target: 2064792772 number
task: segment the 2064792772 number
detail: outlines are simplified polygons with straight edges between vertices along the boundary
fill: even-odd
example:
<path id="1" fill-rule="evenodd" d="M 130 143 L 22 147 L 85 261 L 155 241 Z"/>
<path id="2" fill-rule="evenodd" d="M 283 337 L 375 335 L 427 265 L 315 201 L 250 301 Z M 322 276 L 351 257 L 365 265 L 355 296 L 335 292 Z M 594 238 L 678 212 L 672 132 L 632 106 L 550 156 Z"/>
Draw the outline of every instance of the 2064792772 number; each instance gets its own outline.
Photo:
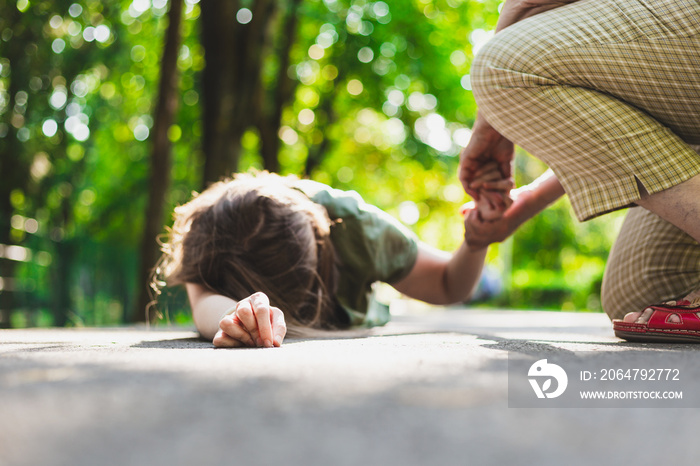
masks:
<path id="1" fill-rule="evenodd" d="M 679 369 L 645 368 L 640 369 L 636 368 L 632 369 L 614 369 L 601 369 L 599 380 L 606 381 L 638 380 L 643 381 L 680 381 L 680 373 Z"/>

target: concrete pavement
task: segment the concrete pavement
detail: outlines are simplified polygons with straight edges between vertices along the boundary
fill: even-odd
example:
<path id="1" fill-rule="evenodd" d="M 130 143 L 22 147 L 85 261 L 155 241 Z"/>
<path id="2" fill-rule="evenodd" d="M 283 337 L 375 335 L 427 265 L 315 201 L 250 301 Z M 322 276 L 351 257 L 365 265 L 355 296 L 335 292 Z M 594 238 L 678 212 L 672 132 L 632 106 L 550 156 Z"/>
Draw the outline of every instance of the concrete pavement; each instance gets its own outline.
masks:
<path id="1" fill-rule="evenodd" d="M 696 464 L 697 409 L 672 408 L 519 409 L 508 407 L 508 355 L 536 356 L 549 353 L 594 354 L 612 367 L 623 358 L 657 355 L 680 358 L 696 357 L 698 349 L 695 345 L 629 344 L 615 338 L 605 314 L 515 311 L 435 310 L 429 313 L 399 315 L 387 326 L 353 338 L 288 339 L 280 349 L 219 350 L 200 340 L 191 329 L 37 329 L 0 331 L 0 465 L 183 465 L 187 464 L 308 465 L 388 464 L 393 465 L 454 464 L 669 464 Z M 700 375 L 694 383 L 700 393 Z"/>

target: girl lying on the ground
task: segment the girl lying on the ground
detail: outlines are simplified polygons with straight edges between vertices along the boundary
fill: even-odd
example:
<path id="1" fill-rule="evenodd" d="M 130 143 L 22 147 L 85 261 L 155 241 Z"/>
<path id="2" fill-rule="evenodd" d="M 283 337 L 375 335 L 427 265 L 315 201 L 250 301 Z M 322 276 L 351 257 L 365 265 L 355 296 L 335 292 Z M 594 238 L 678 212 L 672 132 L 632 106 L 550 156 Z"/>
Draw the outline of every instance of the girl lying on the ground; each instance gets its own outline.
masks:
<path id="1" fill-rule="evenodd" d="M 370 287 L 376 281 L 386 282 L 407 296 L 435 304 L 450 304 L 467 300 L 478 281 L 488 245 L 470 246 L 466 241 L 452 254 L 437 250 L 423 243 L 391 216 L 364 201 L 354 192 L 344 192 L 316 182 L 262 172 L 253 174 L 238 174 L 233 179 L 216 183 L 175 210 L 175 220 L 158 274 L 170 285 L 185 284 L 191 305 L 195 324 L 201 335 L 219 347 L 280 347 L 288 329 L 344 329 L 356 325 L 384 324 L 387 316 L 375 316 L 373 321 L 368 321 Z M 513 181 L 502 179 L 496 164 L 485 166 L 478 176 L 489 182 L 490 190 L 481 192 L 474 208 L 465 218 L 465 226 L 499 218 L 510 204 L 509 192 Z"/>

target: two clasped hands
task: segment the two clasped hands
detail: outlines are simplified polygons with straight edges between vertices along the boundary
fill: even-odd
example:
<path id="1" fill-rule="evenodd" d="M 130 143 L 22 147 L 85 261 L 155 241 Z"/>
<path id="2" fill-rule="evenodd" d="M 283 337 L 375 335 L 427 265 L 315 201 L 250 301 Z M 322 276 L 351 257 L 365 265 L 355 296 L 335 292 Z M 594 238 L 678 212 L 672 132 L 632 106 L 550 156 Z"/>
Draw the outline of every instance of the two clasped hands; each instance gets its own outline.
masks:
<path id="1" fill-rule="evenodd" d="M 515 189 L 512 174 L 512 165 L 514 154 L 514 144 L 497 131 L 482 117 L 478 117 L 474 125 L 470 142 L 463 150 L 460 157 L 459 178 L 465 190 L 475 200 L 462 206 L 462 213 L 465 217 L 465 238 L 470 248 L 476 249 L 485 247 L 492 243 L 503 241 L 511 235 L 520 225 L 550 204 L 564 193 L 563 189 L 553 173 L 549 170 L 531 184 Z"/>

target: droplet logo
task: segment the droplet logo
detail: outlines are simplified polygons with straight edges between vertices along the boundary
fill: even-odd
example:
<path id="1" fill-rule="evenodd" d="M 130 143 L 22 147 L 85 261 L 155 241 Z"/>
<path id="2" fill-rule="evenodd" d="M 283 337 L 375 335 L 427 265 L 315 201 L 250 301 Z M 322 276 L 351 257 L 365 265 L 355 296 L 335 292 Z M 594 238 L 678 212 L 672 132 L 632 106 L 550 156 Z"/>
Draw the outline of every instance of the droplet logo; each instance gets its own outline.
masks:
<path id="1" fill-rule="evenodd" d="M 528 371 L 529 381 L 538 398 L 554 398 L 558 397 L 566 390 L 568 383 L 568 377 L 564 369 L 558 365 L 551 363 L 547 363 L 547 359 L 542 359 L 535 362 Z M 557 382 L 556 389 L 550 392 L 553 378 Z M 542 379 L 542 384 L 541 386 L 537 378 Z"/>

